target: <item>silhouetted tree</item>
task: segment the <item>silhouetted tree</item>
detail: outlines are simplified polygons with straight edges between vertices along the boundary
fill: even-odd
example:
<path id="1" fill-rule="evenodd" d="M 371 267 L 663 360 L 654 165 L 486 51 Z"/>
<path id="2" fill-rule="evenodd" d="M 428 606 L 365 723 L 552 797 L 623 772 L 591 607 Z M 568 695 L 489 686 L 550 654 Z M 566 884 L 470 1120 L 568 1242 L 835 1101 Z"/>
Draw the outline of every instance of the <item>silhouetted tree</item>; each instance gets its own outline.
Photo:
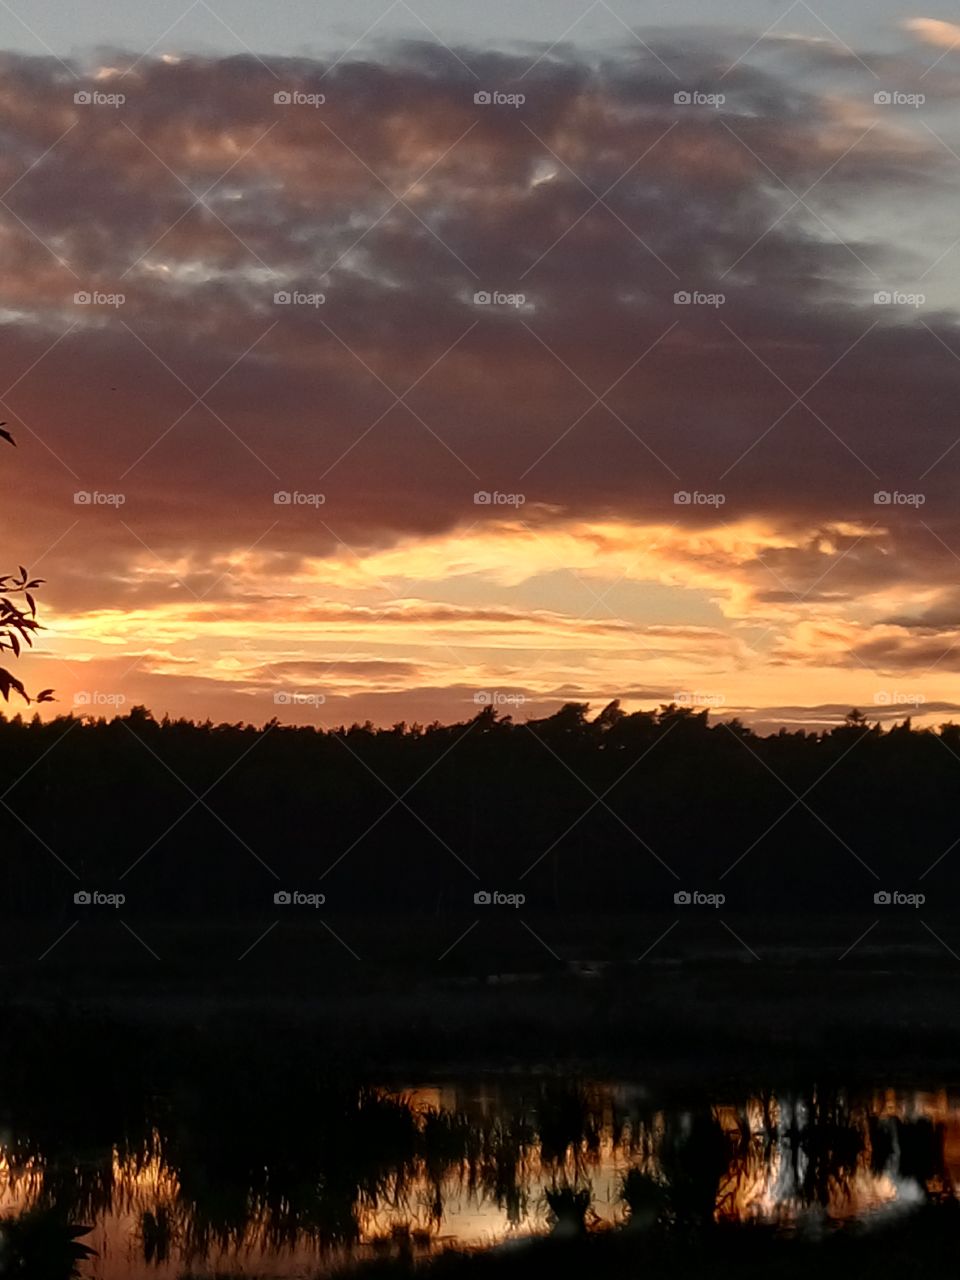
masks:
<path id="1" fill-rule="evenodd" d="M 778 732 L 763 737 L 738 721 L 710 723 L 704 712 L 673 706 L 624 714 L 610 706 L 591 718 L 584 704 L 570 704 L 534 722 L 516 723 L 485 706 L 469 721 L 449 725 L 323 728 L 158 720 L 142 705 L 111 721 L 61 716 L 46 722 L 0 718 L 0 776 L 19 776 L 16 802 L 32 815 L 29 829 L 15 823 L 5 835 L 7 856 L 0 863 L 0 899 L 19 914 L 43 911 L 55 901 L 57 865 L 43 849 L 70 850 L 90 882 L 103 888 L 119 880 L 138 910 L 181 917 L 230 919 L 271 909 L 276 889 L 322 890 L 339 909 L 370 914 L 471 912 L 477 891 L 523 892 L 529 908 L 592 915 L 671 910 L 678 889 L 721 890 L 733 909 L 761 913 L 807 907 L 861 911 L 885 885 L 950 902 L 960 891 L 960 857 L 938 857 L 955 843 L 960 734 L 954 725 L 919 730 L 907 721 L 886 729 L 859 716 L 820 732 Z M 495 910 L 485 914 L 487 932 L 508 928 L 507 916 Z"/>
<path id="2" fill-rule="evenodd" d="M 36 618 L 36 606 L 32 592 L 41 585 L 43 579 L 31 579 L 26 569 L 21 564 L 18 575 L 0 575 L 0 651 L 10 651 L 18 658 L 23 644 L 32 646 L 33 634 L 41 627 Z M 31 700 L 21 681 L 5 668 L 0 666 L 0 693 L 5 701 L 9 701 L 10 691 L 16 691 L 28 704 Z M 36 702 L 53 701 L 53 691 L 48 689 L 37 694 Z M 0 436 L 11 445 L 15 443 L 11 434 L 2 429 L 6 423 L 0 423 Z M 23 600 L 14 600 L 15 595 Z"/>

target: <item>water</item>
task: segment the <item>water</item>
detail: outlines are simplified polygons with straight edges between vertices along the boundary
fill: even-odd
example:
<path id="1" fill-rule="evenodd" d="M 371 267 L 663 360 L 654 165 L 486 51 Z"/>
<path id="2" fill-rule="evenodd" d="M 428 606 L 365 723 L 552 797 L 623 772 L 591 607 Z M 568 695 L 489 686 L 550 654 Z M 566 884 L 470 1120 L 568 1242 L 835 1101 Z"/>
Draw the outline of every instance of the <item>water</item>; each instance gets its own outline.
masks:
<path id="1" fill-rule="evenodd" d="M 153 1280 L 221 1272 L 278 1277 L 312 1277 L 350 1259 L 402 1251 L 417 1256 L 453 1243 L 476 1248 L 552 1229 L 549 1193 L 587 1191 L 587 1227 L 598 1230 L 624 1222 L 631 1212 L 621 1193 L 628 1174 L 657 1213 L 768 1222 L 787 1230 L 830 1230 L 857 1219 L 908 1212 L 929 1196 L 953 1195 L 960 1182 L 960 1089 L 776 1088 L 711 1097 L 701 1092 L 669 1095 L 638 1082 L 485 1077 L 432 1084 L 326 1085 L 307 1096 L 217 1097 L 127 1096 L 88 1115 L 50 1116 L 38 1102 L 0 1133 L 0 1217 L 54 1207 L 69 1221 L 93 1226 L 83 1240 L 98 1252 L 80 1266 L 90 1280 Z"/>

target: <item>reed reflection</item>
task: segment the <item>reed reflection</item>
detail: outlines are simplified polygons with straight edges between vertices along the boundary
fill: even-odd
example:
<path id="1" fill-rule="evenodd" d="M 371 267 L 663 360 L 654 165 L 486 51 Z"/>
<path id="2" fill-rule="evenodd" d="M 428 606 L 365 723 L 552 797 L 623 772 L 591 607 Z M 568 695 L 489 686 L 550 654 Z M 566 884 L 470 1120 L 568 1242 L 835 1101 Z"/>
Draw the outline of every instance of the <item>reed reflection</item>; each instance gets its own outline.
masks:
<path id="1" fill-rule="evenodd" d="M 38 1098 L 11 1119 L 1 1148 L 0 1205 L 12 1240 L 16 1223 L 45 1222 L 48 1231 L 86 1224 L 99 1257 L 79 1263 L 89 1276 L 167 1275 L 208 1260 L 295 1258 L 319 1267 L 364 1252 L 426 1252 L 442 1243 L 484 1244 L 514 1233 L 574 1232 L 658 1220 L 693 1229 L 715 1220 L 760 1221 L 789 1228 L 804 1218 L 843 1220 L 952 1195 L 960 1172 L 960 1096 L 882 1091 L 853 1096 L 837 1088 L 758 1092 L 738 1102 L 662 1100 L 628 1084 L 542 1080 L 479 1085 L 466 1080 L 441 1087 L 401 1089 L 316 1081 L 306 1093 L 144 1095 L 135 1111 L 125 1098 L 90 1131 L 82 1115 L 61 1114 L 54 1126 Z"/>

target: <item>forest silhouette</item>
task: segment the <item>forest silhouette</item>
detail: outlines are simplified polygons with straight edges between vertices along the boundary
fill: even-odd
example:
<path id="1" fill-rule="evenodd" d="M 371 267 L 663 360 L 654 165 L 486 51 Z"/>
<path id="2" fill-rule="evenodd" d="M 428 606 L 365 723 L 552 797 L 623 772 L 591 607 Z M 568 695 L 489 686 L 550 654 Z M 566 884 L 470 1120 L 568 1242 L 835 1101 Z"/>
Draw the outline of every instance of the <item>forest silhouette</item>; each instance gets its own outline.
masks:
<path id="1" fill-rule="evenodd" d="M 927 903 L 948 905 L 959 884 L 957 797 L 960 786 L 960 725 L 915 730 L 909 720 L 885 730 L 854 710 L 833 730 L 759 735 L 735 720 L 711 724 L 706 713 L 672 705 L 626 715 L 615 700 L 591 718 L 586 704 L 569 703 L 547 718 L 518 723 L 487 706 L 469 721 L 452 725 L 320 728 L 157 720 L 142 706 L 109 721 L 73 717 L 0 719 L 0 760 L 7 789 L 1 898 L 16 916 L 63 911 L 76 889 L 121 890 L 139 914 L 231 918 L 273 907 L 276 891 L 322 892 L 335 911 L 475 913 L 477 892 L 523 893 L 527 909 L 603 914 L 630 911 L 676 912 L 676 893 L 720 894 L 737 911 L 875 911 L 875 893 L 921 891 Z"/>

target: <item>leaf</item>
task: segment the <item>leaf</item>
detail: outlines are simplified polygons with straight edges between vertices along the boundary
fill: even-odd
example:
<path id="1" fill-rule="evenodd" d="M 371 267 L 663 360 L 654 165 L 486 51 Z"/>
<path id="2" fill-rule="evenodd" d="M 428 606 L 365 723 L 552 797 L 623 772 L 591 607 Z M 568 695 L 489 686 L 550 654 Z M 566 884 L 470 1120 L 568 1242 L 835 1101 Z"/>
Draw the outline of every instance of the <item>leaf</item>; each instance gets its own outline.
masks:
<path id="1" fill-rule="evenodd" d="M 0 693 L 5 701 L 9 701 L 9 694 L 12 689 L 17 692 L 29 703 L 29 698 L 22 683 L 7 670 L 0 668 Z"/>

